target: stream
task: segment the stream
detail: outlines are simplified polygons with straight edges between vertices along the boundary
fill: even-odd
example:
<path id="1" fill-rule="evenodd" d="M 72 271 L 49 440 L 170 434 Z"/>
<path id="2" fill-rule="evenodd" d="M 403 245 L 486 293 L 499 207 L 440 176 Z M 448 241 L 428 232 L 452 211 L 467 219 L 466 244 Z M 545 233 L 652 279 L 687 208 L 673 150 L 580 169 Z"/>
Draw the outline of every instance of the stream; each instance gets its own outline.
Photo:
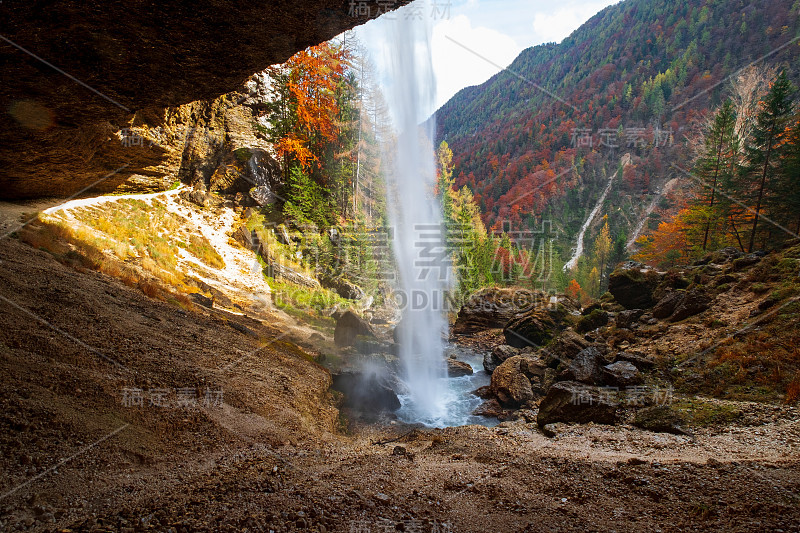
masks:
<path id="1" fill-rule="evenodd" d="M 398 395 L 402 407 L 394 413 L 400 421 L 411 424 L 419 423 L 429 427 L 434 427 L 438 428 L 476 424 L 491 427 L 500 422 L 496 419 L 471 414 L 484 400 L 471 393 L 480 387 L 490 385 L 491 377 L 483 368 L 483 357 L 482 353 L 463 347 L 450 344 L 447 348 L 446 353 L 456 353 L 458 360 L 470 364 L 474 372 L 472 375 L 453 378 L 440 378 L 435 385 L 439 388 L 438 397 L 442 407 L 436 411 L 445 414 L 433 417 L 427 417 L 421 418 L 412 398 L 410 395 Z"/>

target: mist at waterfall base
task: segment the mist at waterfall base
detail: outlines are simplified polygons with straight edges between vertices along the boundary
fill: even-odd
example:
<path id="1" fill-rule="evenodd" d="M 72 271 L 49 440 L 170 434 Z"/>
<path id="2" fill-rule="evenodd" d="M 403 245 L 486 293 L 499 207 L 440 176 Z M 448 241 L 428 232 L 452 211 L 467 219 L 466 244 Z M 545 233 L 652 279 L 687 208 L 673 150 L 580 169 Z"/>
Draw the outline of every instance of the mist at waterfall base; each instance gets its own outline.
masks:
<path id="1" fill-rule="evenodd" d="M 466 390 L 479 376 L 449 379 L 447 375 L 445 349 L 449 326 L 442 302 L 435 302 L 434 298 L 441 297 L 452 286 L 454 273 L 444 253 L 441 206 L 433 193 L 436 175 L 432 140 L 434 136 L 432 120 L 419 124 L 420 112 L 430 108 L 435 100 L 435 86 L 430 53 L 430 29 L 423 20 L 399 16 L 392 26 L 392 55 L 391 60 L 392 82 L 388 98 L 398 135 L 389 150 L 388 201 L 391 225 L 394 229 L 393 248 L 397 265 L 399 290 L 408 295 L 423 293 L 429 295 L 425 305 L 407 305 L 403 312 L 398 338 L 405 390 L 399 396 L 402 406 L 396 413 L 401 421 L 439 427 L 478 422 L 470 413 L 481 402 Z"/>

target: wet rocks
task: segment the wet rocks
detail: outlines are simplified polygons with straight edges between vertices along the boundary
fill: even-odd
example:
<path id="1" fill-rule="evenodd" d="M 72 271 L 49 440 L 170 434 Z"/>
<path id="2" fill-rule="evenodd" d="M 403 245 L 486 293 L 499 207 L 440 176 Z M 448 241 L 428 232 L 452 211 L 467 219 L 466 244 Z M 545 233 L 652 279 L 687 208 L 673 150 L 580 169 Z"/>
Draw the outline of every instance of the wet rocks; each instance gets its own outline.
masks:
<path id="1" fill-rule="evenodd" d="M 456 360 L 451 358 L 447 360 L 447 371 L 448 377 L 452 378 L 465 376 L 473 374 L 473 369 L 468 363 Z"/>
<path id="2" fill-rule="evenodd" d="M 548 374 L 548 369 L 544 362 L 538 354 L 525 354 L 511 357 L 498 366 L 492 374 L 490 390 L 497 397 L 501 404 L 511 407 L 518 407 L 535 398 L 544 394 L 545 388 L 554 377 L 554 373 Z"/>
<path id="3" fill-rule="evenodd" d="M 332 388 L 344 393 L 343 406 L 363 412 L 393 411 L 399 409 L 401 405 L 399 399 L 393 389 L 377 374 L 366 375 L 354 372 L 343 372 L 333 376 Z"/>
<path id="4" fill-rule="evenodd" d="M 513 347 L 508 345 L 500 345 L 495 347 L 492 351 L 484 355 L 483 366 L 487 373 L 493 373 L 495 369 L 507 359 L 516 355 L 519 353 L 519 349 Z"/>
<path id="5" fill-rule="evenodd" d="M 659 282 L 659 276 L 656 271 L 640 263 L 629 261 L 619 267 L 610 275 L 608 291 L 614 296 L 616 301 L 627 309 L 635 309 L 650 308 L 654 303 L 652 294 Z"/>
<path id="6" fill-rule="evenodd" d="M 587 315 L 581 318 L 574 329 L 580 333 L 585 333 L 594 330 L 607 324 L 609 320 L 609 313 L 601 309 L 594 309 Z"/>
<path id="7" fill-rule="evenodd" d="M 340 315 L 337 319 L 334 334 L 334 341 L 337 346 L 341 347 L 353 345 L 359 336 L 362 336 L 374 338 L 375 336 L 368 322 L 353 312 L 354 311 L 347 310 Z"/>
<path id="8" fill-rule="evenodd" d="M 512 410 L 504 408 L 496 398 L 490 398 L 477 407 L 472 413 L 474 415 L 501 419 L 499 420 L 504 420 L 508 418 L 512 412 Z"/>
<path id="9" fill-rule="evenodd" d="M 549 367 L 556 368 L 562 363 L 566 365 L 580 352 L 589 346 L 589 342 L 582 336 L 569 329 L 563 332 L 559 335 L 545 348 L 541 352 Z"/>
<path id="10" fill-rule="evenodd" d="M 632 329 L 644 313 L 644 309 L 633 309 L 619 312 L 615 318 L 615 324 L 617 328 Z"/>
<path id="11" fill-rule="evenodd" d="M 581 351 L 573 358 L 563 376 L 566 380 L 571 380 L 589 384 L 597 384 L 601 382 L 602 378 L 602 373 L 601 368 L 607 363 L 602 354 L 596 347 L 588 347 Z"/>
<path id="12" fill-rule="evenodd" d="M 492 374 L 491 385 L 491 390 L 500 402 L 504 405 L 513 407 L 517 407 L 534 398 L 533 392 L 529 378 L 523 373 L 520 367 L 522 357 L 516 356 L 507 360 L 502 364 L 496 368 Z"/>
<path id="13" fill-rule="evenodd" d="M 596 387 L 573 381 L 566 381 L 553 384 L 539 406 L 537 421 L 539 427 L 558 422 L 612 424 L 616 423 L 616 415 L 617 403 L 608 395 Z"/>

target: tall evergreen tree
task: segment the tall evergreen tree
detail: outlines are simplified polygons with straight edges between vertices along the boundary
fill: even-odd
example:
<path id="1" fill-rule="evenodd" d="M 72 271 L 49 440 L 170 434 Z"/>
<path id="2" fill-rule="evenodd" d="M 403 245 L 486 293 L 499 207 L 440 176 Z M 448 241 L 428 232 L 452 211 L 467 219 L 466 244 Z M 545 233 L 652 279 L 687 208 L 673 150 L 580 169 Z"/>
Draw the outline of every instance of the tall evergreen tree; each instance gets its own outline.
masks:
<path id="1" fill-rule="evenodd" d="M 724 224 L 727 218 L 730 204 L 718 191 L 722 187 L 730 183 L 738 166 L 738 142 L 735 131 L 736 117 L 734 106 L 730 100 L 726 100 L 716 114 L 706 134 L 704 151 L 698 159 L 695 166 L 696 173 L 706 186 L 698 199 L 699 207 L 704 211 L 705 223 L 701 248 L 706 251 L 709 241 L 709 237 L 712 229 L 719 230 L 720 223 Z"/>
<path id="2" fill-rule="evenodd" d="M 794 89 L 787 77 L 786 72 L 782 71 L 772 85 L 760 107 L 746 150 L 746 158 L 747 162 L 744 176 L 755 186 L 754 193 L 751 197 L 754 202 L 754 215 L 747 252 L 753 252 L 760 219 L 765 209 L 773 215 L 779 211 L 780 200 L 776 180 L 780 172 L 781 157 L 786 150 L 785 145 L 787 131 L 792 115 L 793 104 L 791 99 Z"/>
<path id="3" fill-rule="evenodd" d="M 795 116 L 787 137 L 787 146 L 783 170 L 781 177 L 780 192 L 783 200 L 786 206 L 786 213 L 789 223 L 795 234 L 800 234 L 800 112 Z"/>

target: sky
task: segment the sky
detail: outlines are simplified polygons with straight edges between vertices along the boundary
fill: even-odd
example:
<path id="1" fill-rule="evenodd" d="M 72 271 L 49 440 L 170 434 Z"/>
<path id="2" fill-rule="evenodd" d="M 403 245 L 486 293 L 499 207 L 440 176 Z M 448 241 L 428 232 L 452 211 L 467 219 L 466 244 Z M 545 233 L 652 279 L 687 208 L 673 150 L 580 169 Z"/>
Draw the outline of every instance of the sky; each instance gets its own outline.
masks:
<path id="1" fill-rule="evenodd" d="M 428 116 L 462 88 L 482 83 L 501 69 L 508 66 L 521 51 L 529 47 L 547 42 L 559 42 L 599 11 L 620 0 L 417 0 L 410 5 L 358 27 L 355 31 L 358 38 L 366 47 L 377 69 L 382 84 L 392 86 L 389 60 L 391 25 L 402 19 L 411 19 L 420 24 L 427 25 L 430 32 L 430 51 L 433 71 L 436 81 L 436 99 L 423 114 Z M 392 2 L 370 0 L 354 2 L 375 9 Z"/>

